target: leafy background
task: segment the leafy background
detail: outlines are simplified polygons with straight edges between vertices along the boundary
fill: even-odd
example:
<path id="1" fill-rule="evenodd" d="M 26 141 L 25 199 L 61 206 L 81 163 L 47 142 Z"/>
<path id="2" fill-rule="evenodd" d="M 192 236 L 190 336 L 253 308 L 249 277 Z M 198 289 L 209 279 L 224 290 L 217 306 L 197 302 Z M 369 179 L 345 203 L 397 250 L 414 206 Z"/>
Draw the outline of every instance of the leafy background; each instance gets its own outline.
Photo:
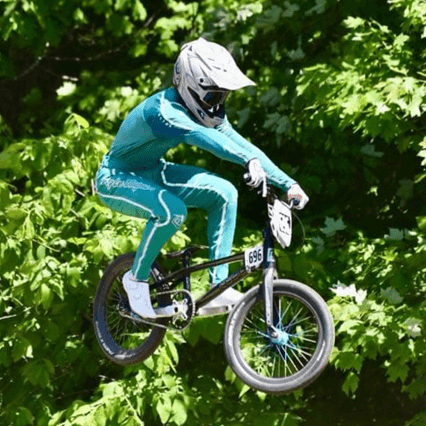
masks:
<path id="1" fill-rule="evenodd" d="M 359 425 L 424 426 L 426 422 L 426 137 L 426 47 L 426 2 L 422 0 L 357 1 L 319 0 L 282 1 L 204 0 L 200 2 L 121 0 L 0 0 L 0 423 L 6 425 L 243 425 Z M 110 212 L 91 192 L 91 179 L 125 115 L 150 94 L 171 84 L 171 70 L 181 44 L 201 35 L 226 46 L 258 87 L 232 93 L 228 101 L 227 114 L 238 130 L 267 153 L 281 168 L 299 181 L 312 199 L 301 215 L 308 234 L 306 242 L 278 255 L 281 275 L 309 283 L 326 298 L 336 321 L 337 338 L 331 364 L 320 378 L 306 390 L 277 398 L 250 390 L 235 378 L 224 360 L 222 341 L 224 318 L 198 319 L 184 334 L 168 333 L 163 345 L 143 364 L 129 368 L 117 368 L 100 355 L 91 324 L 91 306 L 97 282 L 108 262 L 118 254 L 137 248 L 144 222 Z M 227 177 L 239 188 L 240 198 L 235 251 L 260 241 L 259 225 L 265 216 L 254 195 L 243 186 L 240 167 L 216 160 L 207 153 L 181 145 L 167 155 L 172 161 L 199 165 Z M 178 249 L 190 243 L 205 243 L 205 219 L 203 211 L 193 211 L 179 233 L 166 244 L 165 250 Z M 194 281 L 200 289 L 207 281 L 201 274 Z M 240 286 L 244 289 L 256 283 L 255 277 Z"/>

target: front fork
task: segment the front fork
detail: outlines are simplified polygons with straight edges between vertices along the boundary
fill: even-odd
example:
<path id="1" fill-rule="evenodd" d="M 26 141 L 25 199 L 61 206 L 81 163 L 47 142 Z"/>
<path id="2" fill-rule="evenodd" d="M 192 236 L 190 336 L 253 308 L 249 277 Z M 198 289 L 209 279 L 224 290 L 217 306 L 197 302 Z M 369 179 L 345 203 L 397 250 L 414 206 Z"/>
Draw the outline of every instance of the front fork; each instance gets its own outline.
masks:
<path id="1" fill-rule="evenodd" d="M 273 254 L 273 239 L 271 230 L 269 224 L 264 231 L 264 262 L 263 277 L 262 290 L 264 302 L 264 311 L 267 333 L 272 338 L 276 338 L 278 334 L 273 324 L 273 282 L 277 275 L 275 258 Z"/>

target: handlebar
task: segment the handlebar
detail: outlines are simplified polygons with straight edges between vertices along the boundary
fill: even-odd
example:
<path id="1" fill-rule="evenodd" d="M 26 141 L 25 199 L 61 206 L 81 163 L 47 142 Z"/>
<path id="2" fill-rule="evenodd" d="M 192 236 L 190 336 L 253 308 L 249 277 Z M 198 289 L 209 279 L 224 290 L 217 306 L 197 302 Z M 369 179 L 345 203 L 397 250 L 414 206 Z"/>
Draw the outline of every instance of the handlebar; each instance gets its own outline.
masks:
<path id="1" fill-rule="evenodd" d="M 267 179 L 266 186 L 267 190 L 266 195 L 268 202 L 274 200 L 272 199 L 277 197 L 273 191 L 272 192 L 271 187 L 269 182 Z M 291 198 L 288 202 L 290 209 L 292 209 L 300 204 L 300 200 L 296 198 Z M 250 174 L 246 172 L 243 176 L 245 183 L 248 183 L 250 179 Z M 258 189 L 259 189 L 258 193 L 262 193 L 261 192 L 260 186 L 264 183 L 262 181 L 257 188 Z"/>

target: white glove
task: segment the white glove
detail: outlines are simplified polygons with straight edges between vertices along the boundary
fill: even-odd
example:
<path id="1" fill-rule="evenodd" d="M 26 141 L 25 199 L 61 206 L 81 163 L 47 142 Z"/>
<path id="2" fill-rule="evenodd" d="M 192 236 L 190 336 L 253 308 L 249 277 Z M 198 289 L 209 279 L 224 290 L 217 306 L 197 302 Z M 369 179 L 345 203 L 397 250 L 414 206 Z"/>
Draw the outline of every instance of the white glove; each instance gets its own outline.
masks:
<path id="1" fill-rule="evenodd" d="M 267 192 L 267 176 L 261 165 L 260 161 L 256 158 L 252 158 L 247 164 L 247 168 L 248 172 L 243 176 L 249 180 L 246 180 L 247 185 L 251 186 L 256 188 L 262 185 L 262 196 L 266 198 Z"/>
<path id="2" fill-rule="evenodd" d="M 295 183 L 295 184 L 291 185 L 287 192 L 287 195 L 289 202 L 293 199 L 295 199 L 299 200 L 299 203 L 294 205 L 295 208 L 299 210 L 303 209 L 310 199 L 302 189 L 299 184 Z"/>

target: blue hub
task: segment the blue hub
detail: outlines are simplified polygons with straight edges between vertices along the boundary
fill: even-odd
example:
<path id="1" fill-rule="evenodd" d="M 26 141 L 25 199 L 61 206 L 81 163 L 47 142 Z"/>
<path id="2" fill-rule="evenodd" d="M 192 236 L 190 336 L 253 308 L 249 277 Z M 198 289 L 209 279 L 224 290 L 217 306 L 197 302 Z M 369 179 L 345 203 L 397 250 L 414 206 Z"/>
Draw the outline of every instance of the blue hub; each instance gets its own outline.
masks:
<path id="1" fill-rule="evenodd" d="M 275 331 L 278 335 L 278 336 L 274 338 L 270 337 L 270 342 L 276 345 L 284 346 L 288 345 L 291 335 L 286 332 L 282 330 L 276 329 Z"/>

